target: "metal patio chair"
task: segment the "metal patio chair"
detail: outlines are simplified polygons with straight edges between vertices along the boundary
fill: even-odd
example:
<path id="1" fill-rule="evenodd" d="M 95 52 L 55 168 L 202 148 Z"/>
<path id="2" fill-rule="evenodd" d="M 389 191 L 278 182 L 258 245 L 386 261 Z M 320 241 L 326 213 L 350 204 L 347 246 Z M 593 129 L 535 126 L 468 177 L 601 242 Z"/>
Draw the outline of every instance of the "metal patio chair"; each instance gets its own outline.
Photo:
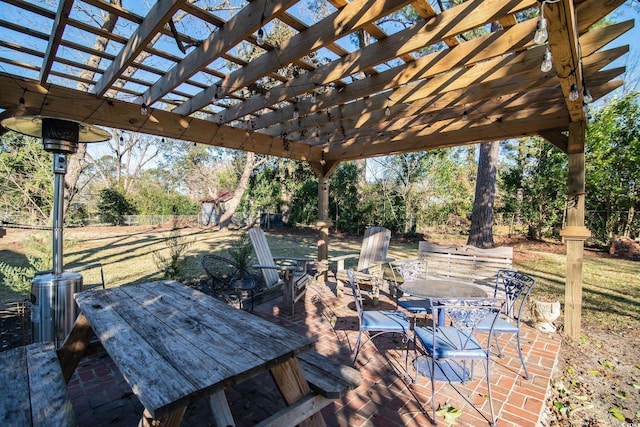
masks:
<path id="1" fill-rule="evenodd" d="M 353 365 L 355 366 L 360 350 L 367 342 L 384 333 L 392 332 L 401 334 L 406 345 L 405 360 L 405 372 L 408 380 L 408 354 L 410 335 L 410 322 L 407 316 L 404 312 L 396 310 L 382 310 L 364 311 L 363 306 L 361 292 L 358 284 L 355 280 L 355 275 L 353 269 L 348 269 L 347 274 L 354 297 L 359 322 L 358 331 L 358 335 L 354 349 L 354 354 Z M 369 338 L 362 343 L 362 336 L 366 332 Z"/>
<path id="2" fill-rule="evenodd" d="M 432 300 L 431 309 L 435 319 L 442 310 L 450 321 L 450 325 L 440 325 L 436 322 L 431 326 L 415 327 L 414 334 L 416 356 L 415 361 L 415 382 L 421 373 L 430 377 L 432 389 L 432 399 L 433 421 L 436 425 L 436 395 L 435 380 L 464 383 L 473 378 L 473 361 L 479 360 L 484 362 L 491 418 L 488 424 L 495 425 L 496 421 L 491 394 L 490 365 L 490 352 L 491 330 L 505 302 L 500 299 L 476 298 L 466 298 L 461 299 Z M 484 320 L 490 327 L 489 338 L 485 345 L 474 337 L 478 324 Z M 418 351 L 424 354 L 418 357 Z M 467 360 L 472 362 L 467 367 Z"/>
<path id="3" fill-rule="evenodd" d="M 512 334 L 516 336 L 517 340 L 517 349 L 524 372 L 524 379 L 530 379 L 522 352 L 520 331 L 523 312 L 530 294 L 536 284 L 535 280 L 526 274 L 513 270 L 500 270 L 495 283 L 494 296 L 505 294 L 506 300 L 503 311 L 496 321 L 492 331 L 494 335 L 499 334 Z M 486 319 L 478 325 L 477 332 L 489 332 L 491 326 Z M 495 341 L 499 354 L 502 359 L 504 355 L 496 337 Z"/>

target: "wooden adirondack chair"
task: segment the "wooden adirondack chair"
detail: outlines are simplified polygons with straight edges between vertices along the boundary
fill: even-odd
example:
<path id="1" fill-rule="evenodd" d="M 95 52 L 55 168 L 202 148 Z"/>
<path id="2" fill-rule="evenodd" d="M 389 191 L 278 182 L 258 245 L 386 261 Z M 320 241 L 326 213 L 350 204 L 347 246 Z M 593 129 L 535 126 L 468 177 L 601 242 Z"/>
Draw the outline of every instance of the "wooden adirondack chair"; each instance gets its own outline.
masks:
<path id="1" fill-rule="evenodd" d="M 306 291 L 306 284 L 311 280 L 311 276 L 307 272 L 308 264 L 313 260 L 308 258 L 274 257 L 272 254 L 264 233 L 262 229 L 253 226 L 248 232 L 253 247 L 259 264 L 252 266 L 261 270 L 267 288 L 273 287 L 279 285 L 283 285 L 283 301 L 284 311 L 289 315 L 294 315 L 294 305 L 299 299 L 303 297 Z"/>
<path id="2" fill-rule="evenodd" d="M 350 254 L 332 258 L 331 261 L 337 261 L 336 279 L 338 283 L 337 288 L 338 295 L 342 294 L 342 286 L 346 286 L 349 281 L 345 267 L 345 259 L 358 258 L 358 263 L 355 273 L 355 280 L 361 289 L 365 289 L 370 291 L 372 295 L 374 305 L 377 305 L 379 300 L 379 293 L 381 288 L 388 288 L 387 282 L 383 279 L 384 265 L 395 260 L 387 257 L 387 253 L 392 231 L 383 227 L 374 226 L 365 230 L 362 246 L 361 250 L 359 254 Z"/>

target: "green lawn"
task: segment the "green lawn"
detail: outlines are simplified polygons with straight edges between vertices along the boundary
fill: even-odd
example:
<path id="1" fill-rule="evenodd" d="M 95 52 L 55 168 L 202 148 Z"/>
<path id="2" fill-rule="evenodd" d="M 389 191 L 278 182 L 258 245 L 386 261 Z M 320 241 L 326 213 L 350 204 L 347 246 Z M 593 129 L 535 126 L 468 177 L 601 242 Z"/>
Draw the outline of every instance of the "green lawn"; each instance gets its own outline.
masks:
<path id="1" fill-rule="evenodd" d="M 152 258 L 152 252 L 159 250 L 167 251 L 166 240 L 170 232 L 167 228 L 159 229 L 137 227 L 99 228 L 65 229 L 65 236 L 69 241 L 65 247 L 64 264 L 68 267 L 98 262 L 103 263 L 107 287 L 117 286 L 127 283 L 140 282 L 162 278 Z M 584 260 L 583 301 L 583 322 L 621 327 L 640 328 L 640 287 L 638 282 L 640 263 L 626 260 L 604 257 L 586 256 Z M 525 256 L 520 257 L 529 261 L 515 263 L 516 268 L 536 277 L 537 283 L 534 295 L 554 295 L 562 302 L 564 297 L 565 255 L 540 252 L 538 247 L 528 250 L 526 244 L 514 247 Z M 199 256 L 210 252 L 228 257 L 228 250 L 239 238 L 241 231 L 221 232 L 195 228 L 188 228 L 181 231 L 181 237 L 194 242 L 187 251 L 181 280 L 186 281 L 198 280 L 206 276 L 198 263 Z M 317 234 L 313 229 L 305 230 L 267 231 L 266 235 L 274 255 L 317 257 Z M 21 242 L 26 239 L 27 231 L 9 230 L 8 235 L 0 240 L 0 259 L 11 264 L 28 265 Z M 330 257 L 359 252 L 361 239 L 354 236 L 332 236 L 330 242 Z M 417 241 L 392 238 L 389 251 L 389 257 L 399 259 L 417 256 Z M 17 295 L 2 283 L 0 287 L 0 301 Z M 95 282 L 98 271 L 88 271 L 83 274 L 85 282 Z"/>

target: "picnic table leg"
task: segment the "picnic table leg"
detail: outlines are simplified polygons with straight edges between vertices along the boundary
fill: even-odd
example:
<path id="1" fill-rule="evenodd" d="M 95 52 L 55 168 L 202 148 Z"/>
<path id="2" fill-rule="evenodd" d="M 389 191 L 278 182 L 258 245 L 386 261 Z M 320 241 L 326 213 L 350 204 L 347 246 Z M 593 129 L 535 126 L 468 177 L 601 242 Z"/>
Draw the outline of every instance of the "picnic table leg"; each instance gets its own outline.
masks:
<path id="1" fill-rule="evenodd" d="M 270 369 L 271 374 L 287 405 L 289 405 L 311 393 L 311 390 L 307 382 L 296 358 L 292 358 L 287 361 Z M 318 426 L 327 427 L 321 413 L 317 412 L 311 415 L 304 421 L 299 424 L 301 427 L 310 426 Z"/>
<path id="2" fill-rule="evenodd" d="M 88 321 L 84 315 L 80 313 L 77 318 L 73 328 L 59 351 L 58 349 L 58 355 L 64 379 L 68 383 L 74 372 L 80 360 L 86 351 L 93 333 L 93 331 Z"/>
<path id="3" fill-rule="evenodd" d="M 232 415 L 223 389 L 209 396 L 209 402 L 213 417 L 215 426 L 224 427 L 235 426 L 235 422 Z"/>
<path id="4" fill-rule="evenodd" d="M 183 417 L 186 410 L 186 406 L 178 409 L 173 412 L 165 417 L 160 419 L 154 419 L 152 415 L 145 409 L 142 417 L 138 424 L 138 427 L 176 427 L 180 426 Z"/>

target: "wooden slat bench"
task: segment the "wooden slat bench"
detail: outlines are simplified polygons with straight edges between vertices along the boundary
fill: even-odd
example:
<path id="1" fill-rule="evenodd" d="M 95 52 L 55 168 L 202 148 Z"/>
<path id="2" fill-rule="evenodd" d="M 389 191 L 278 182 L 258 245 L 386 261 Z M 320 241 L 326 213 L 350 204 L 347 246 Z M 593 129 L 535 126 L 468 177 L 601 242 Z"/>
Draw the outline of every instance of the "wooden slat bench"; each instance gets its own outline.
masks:
<path id="1" fill-rule="evenodd" d="M 466 282 L 472 282 L 493 291 L 498 270 L 505 269 L 512 269 L 513 247 L 501 247 L 482 249 L 471 246 L 449 245 L 440 245 L 422 240 L 419 244 L 419 257 L 427 263 L 427 273 L 429 277 L 440 278 L 451 278 Z"/>
<path id="2" fill-rule="evenodd" d="M 313 393 L 290 405 L 258 424 L 261 427 L 278 427 L 288 425 L 295 425 L 308 418 L 310 414 L 318 412 L 334 400 L 344 397 L 348 391 L 355 389 L 361 384 L 362 379 L 359 371 L 349 366 L 341 364 L 327 357 L 316 352 L 310 351 L 298 355 L 298 361 L 306 379 Z"/>
<path id="3" fill-rule="evenodd" d="M 0 383 L 3 389 L 0 401 L 0 419 L 5 426 L 72 426 L 76 425 L 72 406 L 53 343 L 35 343 L 30 345 L 16 348 L 0 353 Z"/>

